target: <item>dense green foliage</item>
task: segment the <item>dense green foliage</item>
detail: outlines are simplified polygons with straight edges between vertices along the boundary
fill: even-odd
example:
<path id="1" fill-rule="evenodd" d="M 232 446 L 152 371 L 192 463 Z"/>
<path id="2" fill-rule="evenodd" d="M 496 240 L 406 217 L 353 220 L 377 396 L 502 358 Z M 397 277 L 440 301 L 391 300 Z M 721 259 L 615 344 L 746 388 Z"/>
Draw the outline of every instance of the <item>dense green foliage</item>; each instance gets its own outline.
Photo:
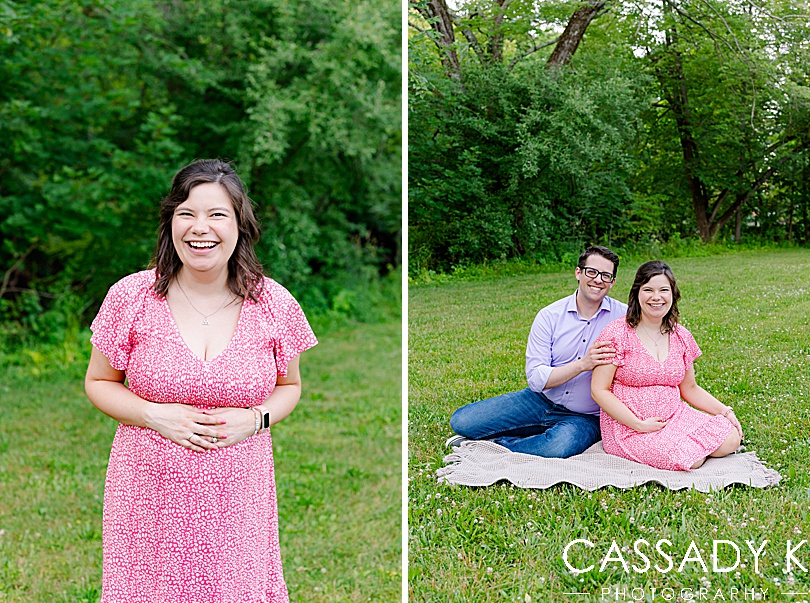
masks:
<path id="1" fill-rule="evenodd" d="M 600 84 L 575 76 L 563 80 L 545 76 L 542 66 L 517 78 L 500 65 L 468 74 L 463 90 L 446 81 L 447 94 L 415 93 L 410 104 L 414 122 L 417 112 L 425 112 L 425 121 L 416 121 L 409 134 L 410 179 L 412 188 L 409 214 L 412 261 L 419 267 L 426 253 L 438 267 L 447 267 L 460 260 L 471 262 L 547 251 L 554 238 L 574 223 L 581 234 L 593 237 L 622 222 L 621 203 L 630 195 L 624 180 L 628 131 L 640 109 L 634 95 L 634 82 L 619 75 L 606 75 Z M 579 136 L 581 129 L 590 130 L 590 137 Z"/>
<path id="2" fill-rule="evenodd" d="M 796 286 L 796 273 L 810 269 L 810 250 L 745 251 L 670 261 L 682 294 L 679 306 L 682 322 L 693 334 L 704 354 L 694 363 L 698 383 L 735 410 L 744 428 L 746 447 L 783 476 L 779 486 L 763 490 L 737 486 L 706 494 L 688 490 L 672 491 L 653 483 L 624 491 L 609 486 L 590 493 L 564 483 L 545 490 L 525 490 L 504 482 L 485 488 L 450 486 L 438 482 L 435 474 L 449 450 L 443 447 L 451 413 L 462 405 L 526 387 L 524 357 L 527 334 L 538 309 L 576 290 L 573 261 L 563 271 L 541 274 L 493 275 L 475 280 L 413 286 L 409 291 L 409 598 L 414 603 L 550 602 L 569 601 L 699 601 L 698 588 L 708 588 L 703 600 L 733 600 L 729 589 L 757 589 L 770 589 L 763 601 L 788 600 L 789 592 L 808 592 L 810 575 L 795 565 L 790 573 L 785 562 L 785 543 L 805 538 L 810 520 L 807 433 L 810 342 L 810 302 L 805 285 Z M 741 565 L 734 573 L 704 572 L 697 563 L 687 563 L 683 572 L 625 572 L 619 563 L 609 563 L 602 573 L 599 562 L 614 538 L 629 561 L 635 540 L 670 539 L 677 564 L 693 540 L 709 566 L 713 538 L 731 540 L 742 547 Z M 564 546 L 575 538 L 587 538 L 596 544 L 592 557 L 597 567 L 583 575 L 572 575 L 561 559 Z M 624 263 L 611 296 L 626 301 L 637 264 Z M 762 542 L 769 541 L 757 573 L 744 541 Z M 646 589 L 645 593 L 613 597 L 614 587 Z M 675 588 L 674 596 L 660 595 L 663 588 Z M 611 587 L 611 597 L 600 597 L 603 587 Z M 570 592 L 588 593 L 575 598 Z"/>
<path id="3" fill-rule="evenodd" d="M 264 233 L 257 251 L 268 273 L 293 291 L 307 310 L 354 310 L 353 302 L 372 280 L 399 264 L 401 164 L 401 97 L 400 5 L 392 0 L 348 2 L 262 0 L 186 2 L 147 0 L 4 0 L 0 2 L 0 266 L 0 343 L 59 337 L 88 320 L 113 281 L 148 264 L 156 234 L 158 204 L 177 169 L 199 157 L 217 157 L 233 161 L 257 206 Z"/>
<path id="4" fill-rule="evenodd" d="M 588 27 L 570 63 L 552 68 L 546 61 L 567 22 L 584 3 L 463 0 L 448 8 L 454 20 L 450 35 L 431 15 L 445 0 L 418 0 L 410 3 L 409 68 L 409 265 L 411 272 L 442 271 L 490 260 L 518 257 L 551 264 L 593 242 L 621 246 L 684 240 L 786 241 L 803 244 L 810 242 L 810 199 L 807 182 L 810 148 L 810 27 L 801 7 L 778 0 L 763 3 L 675 0 L 640 2 L 608 1 Z"/>

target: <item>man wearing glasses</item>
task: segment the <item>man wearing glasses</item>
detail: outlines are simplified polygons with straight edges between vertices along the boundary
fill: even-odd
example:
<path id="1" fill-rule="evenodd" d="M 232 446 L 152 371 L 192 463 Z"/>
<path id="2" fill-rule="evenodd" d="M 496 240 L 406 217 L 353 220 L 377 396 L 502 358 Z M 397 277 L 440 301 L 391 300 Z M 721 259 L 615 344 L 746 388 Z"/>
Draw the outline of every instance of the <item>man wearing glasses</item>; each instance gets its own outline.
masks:
<path id="1" fill-rule="evenodd" d="M 529 388 L 469 404 L 455 411 L 450 420 L 451 426 L 456 434 L 447 441 L 448 446 L 457 446 L 467 439 L 485 439 L 493 441 L 513 451 L 546 457 L 565 458 L 582 452 L 601 439 L 598 406 L 591 397 L 590 389 L 592 369 L 599 364 L 609 364 L 616 353 L 609 343 L 593 344 L 596 338 L 608 323 L 626 314 L 627 305 L 607 296 L 615 281 L 619 260 L 618 256 L 605 246 L 589 246 L 580 257 L 574 273 L 579 284 L 575 293 L 540 310 L 531 328 L 526 351 L 526 372 Z"/>

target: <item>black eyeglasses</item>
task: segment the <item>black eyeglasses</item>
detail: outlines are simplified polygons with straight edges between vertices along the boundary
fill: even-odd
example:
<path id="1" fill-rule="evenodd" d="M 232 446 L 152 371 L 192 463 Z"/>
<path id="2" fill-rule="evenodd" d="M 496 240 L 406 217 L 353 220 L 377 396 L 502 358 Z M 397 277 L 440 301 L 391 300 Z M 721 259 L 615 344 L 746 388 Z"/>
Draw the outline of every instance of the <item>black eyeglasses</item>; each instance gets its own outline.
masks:
<path id="1" fill-rule="evenodd" d="M 590 279 L 595 279 L 597 275 L 601 275 L 601 280 L 606 283 L 612 283 L 615 279 L 615 275 L 609 272 L 601 272 L 594 268 L 590 267 L 585 267 L 581 269 L 585 276 Z"/>

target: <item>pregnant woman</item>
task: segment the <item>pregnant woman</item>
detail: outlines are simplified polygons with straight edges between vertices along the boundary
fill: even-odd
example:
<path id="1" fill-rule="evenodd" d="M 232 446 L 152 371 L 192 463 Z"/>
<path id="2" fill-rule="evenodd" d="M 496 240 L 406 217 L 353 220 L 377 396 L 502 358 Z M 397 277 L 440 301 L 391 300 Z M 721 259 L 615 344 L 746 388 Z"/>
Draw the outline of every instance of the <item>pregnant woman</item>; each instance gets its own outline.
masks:
<path id="1" fill-rule="evenodd" d="M 129 275 L 111 287 L 92 326 L 92 353 L 85 381 L 87 395 L 95 406 L 119 423 L 110 455 L 104 497 L 103 540 L 103 585 L 101 603 L 287 603 L 288 596 L 282 572 L 270 426 L 289 415 L 301 396 L 298 354 L 318 343 L 296 300 L 280 285 L 264 275 L 252 248 L 260 235 L 245 187 L 229 164 L 216 160 L 199 160 L 178 171 L 167 199 L 163 200 L 153 269 Z"/>
<path id="2" fill-rule="evenodd" d="M 592 371 L 592 396 L 602 410 L 599 416 L 605 452 L 662 469 L 687 470 L 699 468 L 708 456 L 721 457 L 737 451 L 742 438 L 742 429 L 732 410 L 696 384 L 693 362 L 701 353 L 691 333 L 678 322 L 679 315 L 677 305 L 680 294 L 671 268 L 662 261 L 650 261 L 639 267 L 629 295 L 627 316 L 608 323 L 596 341 L 610 341 L 616 353 L 612 363 L 598 366 Z"/>

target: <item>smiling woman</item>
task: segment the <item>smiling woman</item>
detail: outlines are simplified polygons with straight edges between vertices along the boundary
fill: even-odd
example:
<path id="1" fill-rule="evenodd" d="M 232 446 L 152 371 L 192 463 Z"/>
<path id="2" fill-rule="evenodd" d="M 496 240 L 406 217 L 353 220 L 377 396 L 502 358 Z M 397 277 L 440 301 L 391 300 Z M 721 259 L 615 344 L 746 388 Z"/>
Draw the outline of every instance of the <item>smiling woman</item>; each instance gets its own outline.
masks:
<path id="1" fill-rule="evenodd" d="M 192 188 L 185 202 L 175 208 L 171 224 L 173 244 L 185 269 L 189 271 L 200 272 L 216 271 L 225 268 L 235 249 L 239 235 L 233 205 L 224 187 L 217 183 L 205 183 Z"/>
<path id="2" fill-rule="evenodd" d="M 249 198 L 231 165 L 217 160 L 197 160 L 176 174 L 170 194 L 163 201 L 153 269 L 127 276 L 111 288 L 91 328 L 93 348 L 84 386 L 95 407 L 120 422 L 110 454 L 104 501 L 103 546 L 104 555 L 102 603 L 161 603 L 238 601 L 248 603 L 289 601 L 281 567 L 270 426 L 290 415 L 301 395 L 298 354 L 318 343 L 299 305 L 281 285 L 264 276 L 252 248 L 259 235 Z"/>
<path id="3" fill-rule="evenodd" d="M 742 429 L 732 410 L 696 384 L 693 362 L 702 354 L 690 332 L 678 323 L 679 313 L 677 305 L 680 295 L 674 275 L 667 264 L 657 260 L 644 263 L 639 267 L 629 294 L 627 316 L 607 325 L 596 340 L 610 344 L 617 352 L 609 363 L 594 368 L 591 384 L 592 397 L 601 408 L 600 420 L 604 449 L 608 453 L 663 469 L 686 470 L 700 468 L 707 456 L 722 457 L 736 451 L 742 440 Z"/>

